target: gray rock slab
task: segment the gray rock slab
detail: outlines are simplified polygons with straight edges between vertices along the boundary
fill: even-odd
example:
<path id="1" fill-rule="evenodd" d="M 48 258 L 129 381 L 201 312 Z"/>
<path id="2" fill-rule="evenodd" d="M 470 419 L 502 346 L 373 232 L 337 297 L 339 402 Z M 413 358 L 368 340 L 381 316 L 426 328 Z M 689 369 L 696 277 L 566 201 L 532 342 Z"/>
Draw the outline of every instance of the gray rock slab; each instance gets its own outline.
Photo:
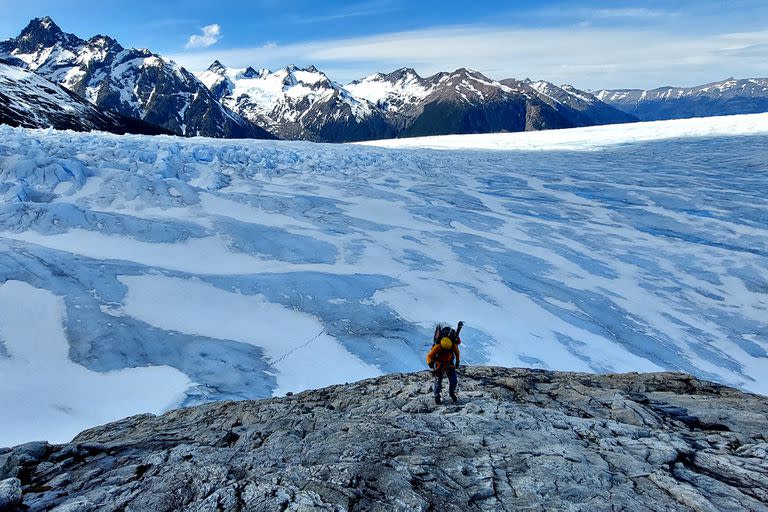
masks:
<path id="1" fill-rule="evenodd" d="M 427 372 L 393 375 L 266 400 L 219 402 L 176 410 L 160 416 L 140 415 L 85 431 L 67 445 L 22 445 L 5 454 L 6 465 L 12 464 L 22 486 L 24 506 L 32 510 L 186 510 L 433 510 L 456 511 L 489 510 L 768 510 L 768 399 L 678 373 L 600 375 L 470 366 L 459 371 L 459 404 L 435 405 L 430 392 L 431 378 Z"/>

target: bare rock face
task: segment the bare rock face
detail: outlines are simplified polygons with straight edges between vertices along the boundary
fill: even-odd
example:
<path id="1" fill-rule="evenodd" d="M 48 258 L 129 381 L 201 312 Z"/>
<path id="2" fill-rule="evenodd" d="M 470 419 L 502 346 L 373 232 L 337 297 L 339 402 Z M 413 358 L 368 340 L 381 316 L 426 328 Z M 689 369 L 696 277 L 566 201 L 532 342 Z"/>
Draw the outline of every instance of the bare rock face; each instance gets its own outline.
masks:
<path id="1" fill-rule="evenodd" d="M 17 477 L 23 488 L 21 509 L 82 511 L 101 510 L 446 510 L 768 510 L 768 399 L 674 373 L 602 375 L 479 367 L 460 370 L 459 405 L 435 405 L 430 393 L 431 378 L 427 372 L 394 375 L 263 401 L 224 402 L 173 411 L 162 416 L 141 415 L 83 432 L 67 445 L 32 443 L 0 451 L 0 482 L 12 486 Z"/>
<path id="2" fill-rule="evenodd" d="M 10 510 L 17 509 L 22 504 L 22 487 L 19 479 L 15 478 L 10 478 L 8 479 L 0 480 L 0 510 Z"/>

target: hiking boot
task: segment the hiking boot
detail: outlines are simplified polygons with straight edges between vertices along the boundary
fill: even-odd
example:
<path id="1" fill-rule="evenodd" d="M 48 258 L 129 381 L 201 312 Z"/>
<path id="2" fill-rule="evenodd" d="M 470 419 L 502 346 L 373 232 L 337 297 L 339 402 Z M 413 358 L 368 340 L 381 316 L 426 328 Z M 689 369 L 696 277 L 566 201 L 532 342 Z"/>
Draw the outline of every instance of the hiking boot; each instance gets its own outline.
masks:
<path id="1" fill-rule="evenodd" d="M 454 393 L 450 393 L 450 397 L 452 400 L 454 404 L 458 402 L 458 399 L 456 394 Z"/>
<path id="2" fill-rule="evenodd" d="M 435 396 L 435 403 L 439 405 L 442 403 L 441 398 L 440 396 Z"/>

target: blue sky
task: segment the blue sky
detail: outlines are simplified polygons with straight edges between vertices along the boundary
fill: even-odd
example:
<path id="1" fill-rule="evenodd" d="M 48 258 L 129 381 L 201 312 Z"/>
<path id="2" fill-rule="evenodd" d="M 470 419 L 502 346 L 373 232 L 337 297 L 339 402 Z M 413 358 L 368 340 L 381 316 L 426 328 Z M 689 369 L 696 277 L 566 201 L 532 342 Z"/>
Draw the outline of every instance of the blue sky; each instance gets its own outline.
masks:
<path id="1" fill-rule="evenodd" d="M 539 1 L 363 0 L 359 1 L 257 0 L 243 1 L 139 0 L 125 1 L 45 0 L 0 0 L 0 39 L 15 36 L 31 18 L 49 14 L 64 30 L 86 38 L 99 33 L 112 35 L 125 46 L 146 47 L 171 58 L 194 71 L 202 70 L 216 57 L 226 65 L 277 68 L 290 63 L 317 66 L 342 83 L 371 73 L 409 66 L 423 75 L 464 66 L 481 71 L 494 78 L 524 77 L 571 83 L 581 88 L 622 87 L 655 87 L 665 85 L 694 85 L 729 77 L 768 76 L 768 0 L 627 1 Z"/>

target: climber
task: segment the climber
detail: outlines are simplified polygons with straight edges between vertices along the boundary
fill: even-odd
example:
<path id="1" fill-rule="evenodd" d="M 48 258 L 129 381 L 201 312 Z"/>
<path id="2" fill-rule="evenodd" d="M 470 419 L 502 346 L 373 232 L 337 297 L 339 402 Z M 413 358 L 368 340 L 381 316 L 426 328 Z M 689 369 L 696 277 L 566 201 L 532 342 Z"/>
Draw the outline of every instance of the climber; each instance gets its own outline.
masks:
<path id="1" fill-rule="evenodd" d="M 455 404 L 458 400 L 456 395 L 457 379 L 456 369 L 460 366 L 460 352 L 457 343 L 451 340 L 450 337 L 443 337 L 439 343 L 433 345 L 426 358 L 428 366 L 433 370 L 434 380 L 434 398 L 436 404 L 442 404 L 441 394 L 443 377 L 447 374 L 449 382 L 449 396 Z"/>

